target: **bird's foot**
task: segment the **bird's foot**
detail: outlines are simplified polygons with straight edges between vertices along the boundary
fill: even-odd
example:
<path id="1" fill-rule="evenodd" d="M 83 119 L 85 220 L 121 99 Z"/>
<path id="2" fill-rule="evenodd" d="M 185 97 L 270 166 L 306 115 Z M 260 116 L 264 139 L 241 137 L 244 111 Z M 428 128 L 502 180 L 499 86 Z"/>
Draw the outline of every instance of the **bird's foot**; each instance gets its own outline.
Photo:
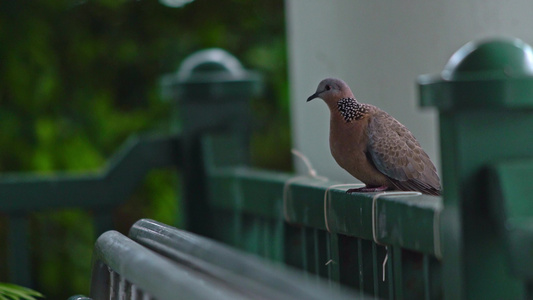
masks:
<path id="1" fill-rule="evenodd" d="M 368 186 L 366 186 L 364 187 L 352 189 L 348 189 L 346 193 L 350 194 L 354 192 L 380 192 L 385 191 L 389 189 L 389 187 L 385 186 L 372 186 L 374 187 Z"/>

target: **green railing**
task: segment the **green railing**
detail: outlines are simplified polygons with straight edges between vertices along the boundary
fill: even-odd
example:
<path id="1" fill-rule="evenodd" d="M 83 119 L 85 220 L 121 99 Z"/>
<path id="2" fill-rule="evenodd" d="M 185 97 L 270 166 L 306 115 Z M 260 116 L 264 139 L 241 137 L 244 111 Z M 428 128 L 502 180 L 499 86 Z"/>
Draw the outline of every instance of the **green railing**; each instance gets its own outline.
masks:
<path id="1" fill-rule="evenodd" d="M 381 298 L 398 299 L 434 299 L 442 296 L 442 284 L 440 279 L 441 265 L 435 257 L 438 233 L 438 218 L 441 207 L 441 198 L 429 196 L 384 196 L 374 199 L 375 194 L 346 194 L 346 188 L 331 189 L 325 194 L 329 187 L 339 183 L 312 178 L 251 169 L 238 164 L 239 156 L 230 157 L 234 152 L 232 138 L 215 137 L 205 139 L 204 147 L 208 172 L 210 210 L 215 224 L 224 224 L 224 226 L 213 226 L 211 236 L 239 248 L 305 270 L 314 276 L 326 277 L 333 283 L 339 282 L 357 289 L 361 292 Z M 228 166 L 228 161 L 235 162 L 237 166 Z M 385 255 L 389 256 L 383 270 Z"/>
<path id="2" fill-rule="evenodd" d="M 533 230 L 521 231 L 526 227 L 515 227 L 517 218 L 530 223 L 533 219 L 531 188 L 533 179 L 525 176 L 521 179 L 504 167 L 513 162 L 522 165 L 525 171 L 532 167 L 527 163 L 533 156 L 533 49 L 518 39 L 497 39 L 467 44 L 460 49 L 451 58 L 442 73 L 436 76 L 423 76 L 419 78 L 422 105 L 436 107 L 439 111 L 443 183 L 444 210 L 441 215 L 441 239 L 443 258 L 443 273 L 444 296 L 449 299 L 518 299 L 533 296 L 527 283 L 533 277 L 510 267 L 512 261 L 525 265 L 531 265 L 533 251 L 517 251 L 507 243 L 509 235 L 516 237 L 519 231 L 525 246 L 533 234 Z M 522 175 L 532 174 L 524 171 Z M 514 190 L 508 188 L 511 184 Z"/>
<path id="3" fill-rule="evenodd" d="M 32 286 L 28 236 L 29 228 L 29 214 L 38 211 L 72 208 L 87 210 L 93 213 L 95 231 L 97 235 L 113 228 L 112 223 L 112 214 L 119 205 L 125 202 L 151 169 L 165 167 L 178 167 L 180 154 L 179 137 L 172 136 L 152 136 L 136 137 L 129 139 L 118 153 L 111 160 L 103 171 L 92 174 L 84 174 L 76 175 L 65 173 L 50 175 L 29 175 L 23 174 L 1 175 L 0 180 L 0 211 L 8 215 L 9 224 L 8 259 L 7 257 L 10 280 L 19 284 L 27 286 Z"/>
<path id="4" fill-rule="evenodd" d="M 388 298 L 505 299 L 533 298 L 531 263 L 533 255 L 532 198 L 533 114 L 533 49 L 521 41 L 510 39 L 497 39 L 466 44 L 453 56 L 441 74 L 420 76 L 419 81 L 422 106 L 437 106 L 439 113 L 444 191 L 443 199 L 423 196 L 409 197 L 381 197 L 375 200 L 374 195 L 345 195 L 342 189 L 332 191 L 329 198 L 324 199 L 326 189 L 336 183 L 307 178 L 293 180 L 294 175 L 274 173 L 250 169 L 228 150 L 222 150 L 232 143 L 219 137 L 205 140 L 206 176 L 210 192 L 205 203 L 214 224 L 207 233 L 223 241 L 255 253 L 298 267 L 318 276 L 359 288 L 376 296 Z M 381 269 L 386 256 L 385 272 Z"/>
<path id="5" fill-rule="evenodd" d="M 183 206 L 186 229 L 280 262 L 305 270 L 310 277 L 326 277 L 334 288 L 340 283 L 381 298 L 398 299 L 506 299 L 533 298 L 531 259 L 533 252 L 532 206 L 533 144 L 533 50 L 519 40 L 493 40 L 467 44 L 455 54 L 440 75 L 419 77 L 422 106 L 437 106 L 440 121 L 443 186 L 443 197 L 408 195 L 345 194 L 345 188 L 329 188 L 337 183 L 309 177 L 258 170 L 249 167 L 246 159 L 249 128 L 242 125 L 250 118 L 249 97 L 257 91 L 259 77 L 240 69 L 233 59 L 228 65 L 219 61 L 227 54 L 204 52 L 185 61 L 181 72 L 164 78 L 165 94 L 179 99 L 181 130 L 179 135 L 141 141 L 130 153 L 145 153 L 125 155 L 122 163 L 111 164 L 110 171 L 90 176 L 72 177 L 67 174 L 51 178 L 0 177 L 0 211 L 9 213 L 12 223 L 10 247 L 21 262 L 12 273 L 19 284 L 29 277 L 29 263 L 16 255 L 26 251 L 27 213 L 34 210 L 64 207 L 82 207 L 101 212 L 101 224 L 109 224 L 109 209 L 128 194 L 148 167 L 168 165 L 178 166 L 183 175 Z M 147 159 L 138 158 L 126 163 L 128 157 L 138 155 Z M 78 195 L 78 187 L 87 191 L 88 195 Z M 129 173 L 123 180 L 120 173 Z"/>
<path id="6" fill-rule="evenodd" d="M 99 236 L 94 249 L 91 295 L 92 299 L 252 299 L 313 299 L 318 300 L 330 297 L 336 299 L 353 299 L 354 295 L 350 289 L 331 289 L 325 281 L 318 282 L 303 276 L 301 272 L 265 260 L 185 231 L 152 220 L 144 219 L 135 223 L 131 228 L 127 237 L 115 231 L 109 231 Z M 78 296 L 69 299 L 74 300 L 89 299 Z"/>

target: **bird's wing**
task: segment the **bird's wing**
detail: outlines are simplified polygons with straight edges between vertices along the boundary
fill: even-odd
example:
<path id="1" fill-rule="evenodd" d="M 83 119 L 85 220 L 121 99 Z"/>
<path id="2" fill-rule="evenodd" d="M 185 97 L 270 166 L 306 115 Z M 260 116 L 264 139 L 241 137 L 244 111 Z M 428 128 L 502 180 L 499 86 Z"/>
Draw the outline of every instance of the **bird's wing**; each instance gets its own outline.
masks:
<path id="1" fill-rule="evenodd" d="M 377 169 L 390 178 L 391 182 L 400 190 L 413 190 L 436 195 L 440 194 L 440 181 L 435 167 L 418 142 L 407 128 L 387 113 L 383 111 L 378 111 L 373 115 L 369 121 L 367 132 L 369 140 L 367 151 L 369 156 Z"/>

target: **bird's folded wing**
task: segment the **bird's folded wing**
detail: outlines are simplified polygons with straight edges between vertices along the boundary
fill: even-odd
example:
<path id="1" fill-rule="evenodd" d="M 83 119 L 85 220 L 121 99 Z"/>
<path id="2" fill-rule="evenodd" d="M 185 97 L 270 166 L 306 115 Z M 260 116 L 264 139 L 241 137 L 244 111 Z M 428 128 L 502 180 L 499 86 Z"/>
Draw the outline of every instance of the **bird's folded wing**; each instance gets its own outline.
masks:
<path id="1" fill-rule="evenodd" d="M 435 168 L 429 157 L 423 150 L 417 141 L 408 129 L 391 116 L 384 112 L 380 111 L 372 116 L 369 121 L 368 130 L 369 141 L 367 150 L 370 158 L 378 170 L 390 178 L 393 183 L 401 190 L 415 190 L 428 192 L 428 190 L 433 190 L 440 191 L 440 181 Z"/>

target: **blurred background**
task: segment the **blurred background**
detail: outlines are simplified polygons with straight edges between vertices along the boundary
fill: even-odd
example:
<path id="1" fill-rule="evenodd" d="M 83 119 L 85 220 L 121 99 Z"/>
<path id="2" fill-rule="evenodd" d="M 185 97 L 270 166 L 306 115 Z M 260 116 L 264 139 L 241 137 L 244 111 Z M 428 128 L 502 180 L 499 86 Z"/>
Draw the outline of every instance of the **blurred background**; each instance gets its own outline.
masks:
<path id="1" fill-rule="evenodd" d="M 245 67 L 261 72 L 265 80 L 263 96 L 253 100 L 254 118 L 252 145 L 252 162 L 259 167 L 287 170 L 291 168 L 289 149 L 290 136 L 284 5 L 282 0 L 171 1 L 63 0 L 44 1 L 0 1 L 0 145 L 0 173 L 32 171 L 46 175 L 58 171 L 99 171 L 106 161 L 130 135 L 148 132 L 169 132 L 171 103 L 163 101 L 159 81 L 164 74 L 176 71 L 184 58 L 198 50 L 213 47 L 223 48 L 237 57 Z M 37 289 L 51 299 L 61 299 L 76 294 L 88 294 L 94 237 L 90 212 L 68 211 L 34 213 L 31 220 L 32 265 L 37 275 Z M 178 215 L 179 179 L 173 171 L 152 171 L 134 195 L 114 216 L 115 227 L 124 234 L 138 218 L 149 217 L 168 224 L 179 225 Z M 0 281 L 6 281 L 6 246 L 4 241 L 0 246 Z M 0 215 L 0 242 L 6 240 L 7 217 Z"/>
<path id="2" fill-rule="evenodd" d="M 40 1 L 0 1 L 0 173 L 32 171 L 48 175 L 56 171 L 91 172 L 101 170 L 106 161 L 131 134 L 170 131 L 172 103 L 163 101 L 159 81 L 164 74 L 175 72 L 185 57 L 204 48 L 220 47 L 237 57 L 246 68 L 261 72 L 264 80 L 263 96 L 252 99 L 254 119 L 251 147 L 253 164 L 258 167 L 286 171 L 292 170 L 290 147 L 294 146 L 309 157 L 320 175 L 344 182 L 355 181 L 330 157 L 328 144 L 329 120 L 327 107 L 320 101 L 305 104 L 305 99 L 314 92 L 319 81 L 330 76 L 343 78 L 351 87 L 359 101 L 376 105 L 388 112 L 409 128 L 440 169 L 438 121 L 435 111 L 419 110 L 416 83 L 417 75 L 440 72 L 452 54 L 468 41 L 494 36 L 513 36 L 533 44 L 533 1 L 464 0 L 442 1 L 413 0 L 400 2 L 352 0 L 222 0 L 216 1 L 194 0 L 56 0 Z M 68 211 L 34 213 L 31 220 L 32 264 L 35 268 L 37 288 L 50 299 L 58 299 L 80 293 L 88 294 L 91 252 L 94 239 L 90 212 Z M 144 217 L 179 226 L 179 176 L 165 170 L 152 172 L 134 195 L 113 217 L 118 231 L 125 232 L 135 220 Z M 0 214 L 0 241 L 6 241 L 6 218 Z M 0 281 L 6 281 L 5 259 L 0 259 Z M 6 245 L 0 242 L 0 258 L 6 258 Z M 302 172 L 305 168 L 296 160 L 296 170 Z"/>
<path id="3" fill-rule="evenodd" d="M 435 109 L 420 109 L 416 81 L 420 74 L 441 72 L 451 55 L 469 41 L 498 36 L 519 38 L 529 44 L 533 44 L 533 0 L 513 0 L 504 3 L 497 0 L 452 0 L 448 1 L 428 0 L 391 1 L 337 0 L 326 3 L 320 0 L 286 0 L 286 12 L 292 129 L 294 146 L 305 152 L 313 163 L 318 173 L 343 182 L 354 182 L 349 174 L 337 166 L 330 154 L 328 142 L 329 127 L 328 108 L 320 101 L 304 104 L 306 98 L 313 93 L 320 79 L 332 76 L 342 78 L 348 83 L 359 101 L 376 105 L 396 118 L 410 130 L 440 170 L 438 119 Z M 305 167 L 296 159 L 297 170 L 301 172 Z"/>

